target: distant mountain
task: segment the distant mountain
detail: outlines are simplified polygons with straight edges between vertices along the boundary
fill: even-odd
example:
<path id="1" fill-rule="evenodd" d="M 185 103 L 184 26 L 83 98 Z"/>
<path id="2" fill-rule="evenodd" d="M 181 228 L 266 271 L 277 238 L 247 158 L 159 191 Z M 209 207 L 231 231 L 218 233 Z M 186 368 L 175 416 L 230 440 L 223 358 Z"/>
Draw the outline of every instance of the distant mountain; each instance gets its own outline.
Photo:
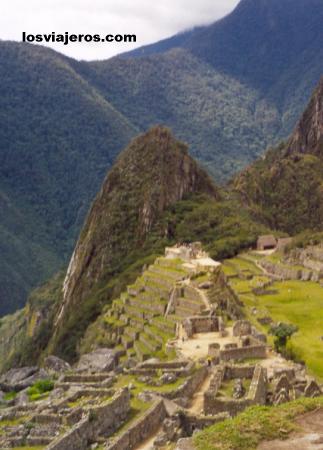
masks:
<path id="1" fill-rule="evenodd" d="M 323 76 L 314 93 L 308 106 L 293 133 L 286 143 L 281 145 L 276 149 L 269 151 L 262 160 L 259 160 L 237 177 L 234 183 L 235 188 L 241 195 L 245 203 L 253 212 L 255 216 L 271 227 L 291 233 L 295 233 L 307 230 L 322 230 L 323 225 Z"/>
<path id="2" fill-rule="evenodd" d="M 0 200 L 5 209 L 0 216 L 0 313 L 14 310 L 25 302 L 28 291 L 67 262 L 86 212 L 105 174 L 120 151 L 132 137 L 156 124 L 168 125 L 180 139 L 189 144 L 192 155 L 219 181 L 224 181 L 261 155 L 268 145 L 273 145 L 290 133 L 323 71 L 323 53 L 322 42 L 323 4 L 321 0 L 243 0 L 231 14 L 209 26 L 195 29 L 158 43 L 106 61 L 94 62 L 79 62 L 42 47 L 0 41 Z"/>
<path id="3" fill-rule="evenodd" d="M 74 71 L 65 57 L 45 48 L 0 41 L 0 206 L 0 313 L 10 312 L 23 305 L 31 287 L 50 276 L 67 261 L 90 202 L 101 183 L 106 171 L 120 150 L 136 132 L 136 128 L 118 112 L 91 86 Z"/>

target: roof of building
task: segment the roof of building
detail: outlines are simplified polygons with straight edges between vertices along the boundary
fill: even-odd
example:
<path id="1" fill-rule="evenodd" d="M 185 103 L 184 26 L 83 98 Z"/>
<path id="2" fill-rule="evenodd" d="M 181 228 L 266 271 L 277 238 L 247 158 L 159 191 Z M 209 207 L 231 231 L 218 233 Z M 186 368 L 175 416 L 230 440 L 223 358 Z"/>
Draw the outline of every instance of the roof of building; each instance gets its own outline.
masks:
<path id="1" fill-rule="evenodd" d="M 271 246 L 275 246 L 277 245 L 277 241 L 275 237 L 272 235 L 262 235 L 264 236 L 259 236 L 258 241 L 257 240 L 259 246 L 260 245 Z"/>

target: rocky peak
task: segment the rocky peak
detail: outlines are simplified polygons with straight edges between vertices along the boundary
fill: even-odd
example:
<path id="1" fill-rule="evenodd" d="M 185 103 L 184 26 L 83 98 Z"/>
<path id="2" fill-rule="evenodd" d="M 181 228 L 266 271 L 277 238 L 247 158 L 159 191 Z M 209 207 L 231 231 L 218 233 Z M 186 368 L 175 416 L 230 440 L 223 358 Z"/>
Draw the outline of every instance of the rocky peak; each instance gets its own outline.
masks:
<path id="1" fill-rule="evenodd" d="M 122 262 L 122 258 L 143 245 L 147 236 L 159 215 L 168 207 L 190 193 L 203 192 L 217 198 L 218 191 L 207 174 L 188 154 L 186 145 L 176 140 L 168 128 L 157 126 L 132 141 L 127 149 L 122 152 L 106 179 L 91 208 L 72 257 L 64 283 L 64 300 L 56 320 L 58 328 L 70 310 L 70 306 L 80 304 L 89 294 L 93 286 L 103 279 L 108 279 Z"/>
<path id="2" fill-rule="evenodd" d="M 288 143 L 287 150 L 288 155 L 296 152 L 305 153 L 317 154 L 322 151 L 323 137 L 323 77 L 322 77 L 312 97 L 308 106 L 296 127 Z"/>

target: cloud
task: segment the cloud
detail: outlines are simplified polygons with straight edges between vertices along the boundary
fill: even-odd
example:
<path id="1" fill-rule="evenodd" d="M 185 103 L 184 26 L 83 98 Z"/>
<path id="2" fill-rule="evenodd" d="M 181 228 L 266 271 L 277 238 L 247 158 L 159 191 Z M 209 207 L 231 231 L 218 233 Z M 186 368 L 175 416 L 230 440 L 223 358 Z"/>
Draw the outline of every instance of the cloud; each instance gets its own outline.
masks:
<path id="1" fill-rule="evenodd" d="M 14 40 L 21 41 L 22 31 L 33 34 L 54 32 L 61 33 L 66 31 L 78 34 L 100 34 L 104 36 L 109 33 L 114 34 L 137 34 L 137 44 L 109 43 L 71 43 L 67 46 L 57 43 L 48 45 L 56 50 L 78 59 L 104 59 L 133 48 L 152 43 L 195 26 L 212 23 L 232 10 L 239 0 L 165 0 L 155 3 L 149 0 L 31 0 L 23 2 L 19 0 L 10 0 L 1 5 L 0 24 L 0 37 L 4 40 Z"/>

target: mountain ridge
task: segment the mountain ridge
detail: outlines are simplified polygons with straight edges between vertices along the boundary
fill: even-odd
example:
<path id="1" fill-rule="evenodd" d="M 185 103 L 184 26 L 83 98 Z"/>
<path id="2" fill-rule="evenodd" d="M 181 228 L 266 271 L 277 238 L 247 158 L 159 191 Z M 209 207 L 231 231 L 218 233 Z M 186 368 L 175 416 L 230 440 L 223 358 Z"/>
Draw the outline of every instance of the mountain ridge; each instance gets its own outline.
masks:
<path id="1" fill-rule="evenodd" d="M 323 180 L 322 176 L 323 170 L 323 140 L 322 136 L 323 124 L 323 77 L 322 77 L 310 100 L 308 105 L 289 139 L 277 148 L 268 152 L 263 159 L 256 162 L 235 178 L 233 185 L 242 197 L 245 203 L 254 213 L 256 217 L 271 227 L 291 233 L 298 233 L 307 229 L 320 230 L 323 217 L 323 197 L 322 192 Z"/>

